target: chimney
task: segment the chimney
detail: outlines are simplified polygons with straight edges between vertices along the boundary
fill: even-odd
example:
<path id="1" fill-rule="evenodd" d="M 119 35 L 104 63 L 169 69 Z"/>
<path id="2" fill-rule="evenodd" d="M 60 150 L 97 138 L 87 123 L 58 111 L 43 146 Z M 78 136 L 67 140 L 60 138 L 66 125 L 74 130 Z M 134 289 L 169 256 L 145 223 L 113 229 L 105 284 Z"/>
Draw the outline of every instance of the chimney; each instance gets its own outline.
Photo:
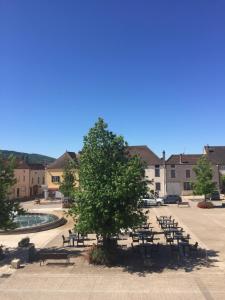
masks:
<path id="1" fill-rule="evenodd" d="M 166 156 L 165 158 L 166 153 L 165 155 L 165 150 L 163 150 L 162 154 L 163 162 L 165 162 Z"/>
<path id="2" fill-rule="evenodd" d="M 182 164 L 182 154 L 180 154 L 179 157 L 180 158 L 179 163 Z"/>

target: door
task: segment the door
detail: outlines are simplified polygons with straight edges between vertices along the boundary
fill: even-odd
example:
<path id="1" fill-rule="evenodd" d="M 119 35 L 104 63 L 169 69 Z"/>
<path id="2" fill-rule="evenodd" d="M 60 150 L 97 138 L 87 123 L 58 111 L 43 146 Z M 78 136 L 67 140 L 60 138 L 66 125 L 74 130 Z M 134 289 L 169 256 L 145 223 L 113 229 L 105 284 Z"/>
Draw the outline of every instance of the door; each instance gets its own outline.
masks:
<path id="1" fill-rule="evenodd" d="M 171 182 L 167 183 L 167 195 L 181 195 L 181 186 L 179 182 Z"/>
<path id="2" fill-rule="evenodd" d="M 18 199 L 20 195 L 20 190 L 21 189 L 17 188 L 17 192 L 16 193 Z"/>

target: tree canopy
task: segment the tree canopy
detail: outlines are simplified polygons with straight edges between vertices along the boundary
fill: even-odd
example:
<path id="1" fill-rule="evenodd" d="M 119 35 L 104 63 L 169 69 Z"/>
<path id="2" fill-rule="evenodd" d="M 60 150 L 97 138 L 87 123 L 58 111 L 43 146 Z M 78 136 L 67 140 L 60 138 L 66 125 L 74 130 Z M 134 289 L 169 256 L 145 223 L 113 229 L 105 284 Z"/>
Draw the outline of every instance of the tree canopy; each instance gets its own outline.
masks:
<path id="1" fill-rule="evenodd" d="M 77 223 L 76 228 L 82 232 L 93 232 L 103 235 L 103 238 L 108 238 L 112 235 L 119 233 L 121 229 L 131 228 L 140 224 L 143 220 L 144 216 L 139 206 L 139 199 L 147 193 L 147 183 L 145 179 L 145 170 L 143 164 L 138 156 L 130 157 L 127 148 L 127 144 L 122 137 L 115 134 L 107 129 L 107 124 L 100 117 L 98 121 L 84 138 L 84 143 L 79 160 L 79 186 L 76 190 L 75 194 L 76 200 L 70 212 L 76 217 Z"/>
<path id="2" fill-rule="evenodd" d="M 213 183 L 213 173 L 210 162 L 209 162 L 205 156 L 202 156 L 198 161 L 196 167 L 193 169 L 196 175 L 196 180 L 193 184 L 193 186 L 194 194 L 199 195 L 204 195 L 206 200 L 206 195 L 211 194 L 216 189 L 216 185 L 214 181 Z"/>
<path id="3" fill-rule="evenodd" d="M 64 169 L 63 175 L 63 179 L 61 183 L 59 188 L 62 193 L 64 196 L 69 198 L 72 199 L 74 195 L 74 190 L 76 185 L 77 179 L 77 170 L 78 164 L 77 166 L 77 161 L 73 160 L 68 160 Z"/>
<path id="4" fill-rule="evenodd" d="M 7 230 L 5 229 L 10 229 L 15 227 L 15 223 L 13 221 L 16 213 L 22 213 L 23 211 L 19 206 L 19 204 L 14 201 L 8 199 L 8 197 L 10 192 L 10 188 L 16 183 L 16 179 L 14 177 L 14 172 L 15 160 L 13 156 L 10 156 L 7 160 L 3 158 L 3 157 L 0 153 L 0 229 Z"/>

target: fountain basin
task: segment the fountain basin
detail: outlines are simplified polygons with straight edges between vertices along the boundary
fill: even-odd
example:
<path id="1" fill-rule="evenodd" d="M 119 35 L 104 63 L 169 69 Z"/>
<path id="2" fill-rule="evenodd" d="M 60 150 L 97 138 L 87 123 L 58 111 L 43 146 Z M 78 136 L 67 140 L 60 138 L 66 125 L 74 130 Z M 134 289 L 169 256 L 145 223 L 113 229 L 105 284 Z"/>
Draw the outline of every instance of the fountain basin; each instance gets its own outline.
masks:
<path id="1" fill-rule="evenodd" d="M 62 217 L 59 217 L 53 214 L 41 213 L 25 213 L 27 214 L 16 216 L 14 220 L 14 221 L 17 225 L 16 229 L 10 230 L 0 231 L 0 234 L 10 234 L 29 233 L 42 231 L 52 229 L 63 225 L 66 223 L 66 219 Z"/>

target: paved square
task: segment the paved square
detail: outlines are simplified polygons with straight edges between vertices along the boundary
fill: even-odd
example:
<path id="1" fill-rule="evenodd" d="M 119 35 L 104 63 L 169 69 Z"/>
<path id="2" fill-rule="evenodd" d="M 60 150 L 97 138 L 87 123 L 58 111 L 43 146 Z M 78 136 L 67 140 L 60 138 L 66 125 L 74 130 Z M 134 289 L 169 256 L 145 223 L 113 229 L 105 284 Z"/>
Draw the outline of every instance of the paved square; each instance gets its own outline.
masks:
<path id="1" fill-rule="evenodd" d="M 151 269 L 151 258 L 148 271 L 144 271 L 126 268 L 121 266 L 112 268 L 91 266 L 78 250 L 76 255 L 72 260 L 72 264 L 68 265 L 61 263 L 48 263 L 41 267 L 36 263 L 27 265 L 23 268 L 13 272 L 5 270 L 5 276 L 0 278 L 0 300 L 31 299 L 77 299 L 81 300 L 85 299 L 130 299 L 180 299 L 184 300 L 194 299 L 198 300 L 205 299 L 225 299 L 225 231 L 225 209 L 221 208 L 217 208 L 209 210 L 198 209 L 195 202 L 190 202 L 192 207 L 186 208 L 180 208 L 174 205 L 152 208 L 150 210 L 150 220 L 155 228 L 157 227 L 156 219 L 156 215 L 172 215 L 192 238 L 192 242 L 198 241 L 202 248 L 206 248 L 208 256 L 208 261 L 204 264 L 197 264 L 193 266 L 188 266 L 188 260 L 185 267 L 177 265 L 176 268 L 172 268 L 167 264 L 160 270 Z M 66 233 L 71 224 L 69 223 L 63 227 L 42 233 L 32 234 L 31 238 L 37 241 L 43 238 L 46 242 L 42 241 L 39 246 L 47 247 L 48 248 L 61 245 L 61 233 Z"/>

